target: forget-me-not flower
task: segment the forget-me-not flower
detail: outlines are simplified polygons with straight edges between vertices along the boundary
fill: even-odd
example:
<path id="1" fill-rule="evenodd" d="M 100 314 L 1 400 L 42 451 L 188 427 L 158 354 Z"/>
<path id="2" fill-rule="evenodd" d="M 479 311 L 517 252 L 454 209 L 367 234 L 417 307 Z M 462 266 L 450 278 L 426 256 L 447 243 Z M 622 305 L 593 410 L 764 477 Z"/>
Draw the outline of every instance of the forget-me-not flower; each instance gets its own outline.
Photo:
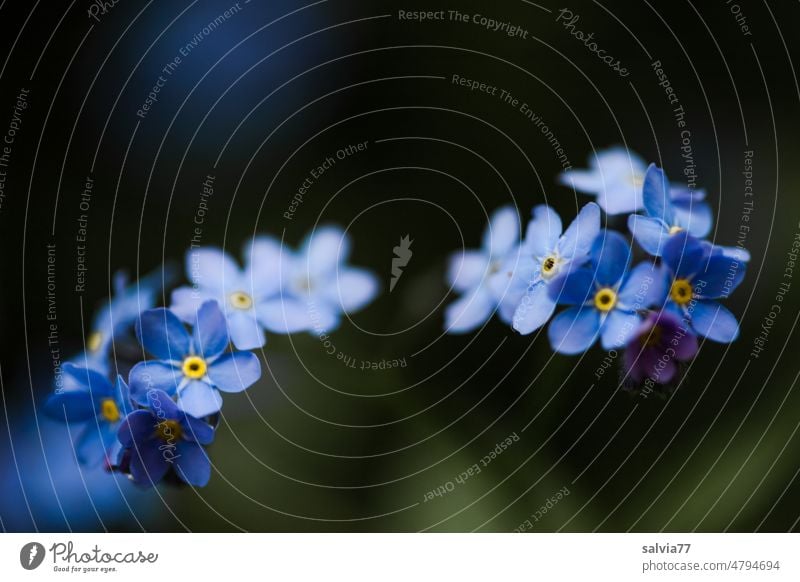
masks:
<path id="1" fill-rule="evenodd" d="M 525 239 L 521 246 L 519 263 L 512 279 L 512 288 L 521 288 L 525 290 L 514 313 L 512 327 L 522 335 L 529 334 L 543 326 L 551 317 L 557 304 L 548 292 L 548 286 L 560 276 L 584 264 L 588 259 L 593 244 L 600 230 L 600 209 L 596 203 L 588 203 L 580 211 L 565 232 L 559 215 L 547 205 L 539 205 L 533 209 L 533 217 L 527 227 Z"/>
<path id="2" fill-rule="evenodd" d="M 663 247 L 663 269 L 667 291 L 665 308 L 690 323 L 691 327 L 697 335 L 722 343 L 730 343 L 738 337 L 739 325 L 734 315 L 719 303 L 718 299 L 729 296 L 743 280 L 745 265 L 735 259 L 720 253 L 709 253 L 709 246 L 687 233 L 681 233 L 671 237 Z"/>
<path id="3" fill-rule="evenodd" d="M 136 410 L 127 416 L 119 428 L 118 435 L 131 479 L 137 484 L 145 486 L 153 485 L 160 481 L 171 467 L 183 482 L 200 488 L 208 483 L 211 471 L 210 462 L 203 447 L 213 441 L 214 429 L 206 423 L 180 410 L 165 392 L 158 390 L 148 391 L 148 408 Z"/>
<path id="4" fill-rule="evenodd" d="M 177 405 L 183 411 L 198 418 L 217 413 L 223 404 L 220 392 L 234 393 L 243 391 L 259 379 L 261 372 L 259 359 L 252 353 L 244 351 L 224 353 L 230 342 L 225 318 L 217 302 L 210 300 L 202 304 L 197 311 L 192 336 L 177 316 L 168 309 L 160 308 L 149 310 L 143 313 L 137 325 L 137 333 L 143 348 L 158 359 L 141 362 L 132 369 L 129 377 L 132 399 L 140 405 L 147 406 L 147 393 L 153 389 L 161 390 L 172 396 L 177 396 Z"/>
<path id="5" fill-rule="evenodd" d="M 561 277 L 550 286 L 549 295 L 553 301 L 572 306 L 555 316 L 548 330 L 551 345 L 556 352 L 567 354 L 578 354 L 592 346 L 600 336 L 602 348 L 609 350 L 624 346 L 639 327 L 642 321 L 638 311 L 648 307 L 657 300 L 661 286 L 658 276 L 660 272 L 650 263 L 642 263 L 629 272 L 628 267 L 631 257 L 631 249 L 625 239 L 616 232 L 607 231 L 597 237 L 592 250 L 592 259 L 590 265 L 573 271 Z"/>
<path id="6" fill-rule="evenodd" d="M 685 231 L 698 238 L 706 237 L 712 228 L 713 219 L 710 207 L 703 199 L 704 192 L 679 191 L 671 189 L 663 170 L 652 164 L 648 168 L 645 177 L 643 192 L 643 204 L 647 216 L 632 214 L 628 219 L 628 225 L 632 234 L 641 247 L 653 256 L 661 256 L 664 244 L 674 234 Z M 673 192 L 682 192 L 677 195 Z"/>
<path id="7" fill-rule="evenodd" d="M 264 236 L 258 236 L 244 246 L 245 268 L 241 269 L 233 258 L 220 249 L 211 247 L 191 249 L 186 253 L 186 274 L 192 285 L 177 288 L 173 291 L 171 308 L 186 324 L 194 321 L 196 311 L 202 303 L 210 299 L 216 300 L 223 309 L 232 341 L 239 350 L 253 349 L 263 346 L 266 341 L 263 326 L 259 320 L 259 314 L 265 310 L 264 303 L 278 294 L 280 287 L 279 271 L 281 264 L 282 249 L 278 240 Z"/>
<path id="8" fill-rule="evenodd" d="M 454 253 L 450 258 L 447 271 L 447 281 L 453 290 L 461 295 L 446 308 L 444 326 L 448 333 L 468 333 L 487 321 L 496 310 L 504 321 L 509 322 L 521 295 L 515 296 L 509 289 L 509 273 L 513 273 L 518 255 L 520 225 L 518 214 L 512 206 L 504 206 L 493 212 L 483 235 L 481 248 Z"/>
<path id="9" fill-rule="evenodd" d="M 75 445 L 75 450 L 79 461 L 89 466 L 95 466 L 104 460 L 110 465 L 114 465 L 119 449 L 116 434 L 119 424 L 131 408 L 128 387 L 120 376 L 113 385 L 104 374 L 93 369 L 83 368 L 71 363 L 65 363 L 62 367 L 63 388 L 56 393 L 50 396 L 44 407 L 45 413 L 52 418 L 72 424 L 81 425 L 81 433 Z"/>
<path id="10" fill-rule="evenodd" d="M 263 303 L 258 310 L 259 321 L 267 329 L 276 333 L 292 333 L 300 331 L 327 332 L 338 327 L 343 313 L 352 313 L 366 306 L 377 294 L 379 289 L 378 278 L 369 270 L 348 266 L 347 261 L 350 250 L 349 237 L 338 227 L 328 226 L 317 229 L 308 235 L 299 252 L 283 251 L 279 272 L 273 273 L 280 283 L 279 295 Z"/>
<path id="11" fill-rule="evenodd" d="M 616 146 L 590 156 L 590 170 L 566 170 L 557 179 L 562 185 L 569 186 L 578 191 L 596 196 L 598 205 L 609 215 L 623 214 L 637 212 L 642 206 L 642 194 L 646 165 L 640 157 L 622 147 Z"/>

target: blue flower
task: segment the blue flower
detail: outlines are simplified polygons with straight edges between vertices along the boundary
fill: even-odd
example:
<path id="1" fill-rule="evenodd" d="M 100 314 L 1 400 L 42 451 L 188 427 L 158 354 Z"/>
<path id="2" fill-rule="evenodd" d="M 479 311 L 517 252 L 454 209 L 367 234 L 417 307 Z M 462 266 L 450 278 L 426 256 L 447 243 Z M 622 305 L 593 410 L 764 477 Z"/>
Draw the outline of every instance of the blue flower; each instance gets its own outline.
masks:
<path id="1" fill-rule="evenodd" d="M 109 374 L 111 370 L 110 353 L 114 342 L 128 337 L 131 328 L 141 312 L 154 306 L 159 291 L 173 279 L 173 269 L 167 266 L 149 274 L 135 283 L 129 285 L 126 273 L 120 271 L 113 276 L 114 294 L 98 311 L 93 321 L 91 330 L 87 338 L 85 352 L 73 360 L 77 365 L 91 368 Z"/>
<path id="2" fill-rule="evenodd" d="M 445 309 L 445 330 L 450 333 L 465 333 L 473 330 L 487 321 L 496 310 L 504 321 L 509 323 L 521 295 L 513 297 L 509 290 L 509 273 L 513 272 L 519 253 L 519 218 L 515 208 L 506 205 L 493 213 L 483 235 L 481 248 L 455 253 L 450 258 L 447 273 L 447 281 L 451 288 L 461 296 Z"/>
<path id="3" fill-rule="evenodd" d="M 81 434 L 76 442 L 75 449 L 79 462 L 94 467 L 104 460 L 111 466 L 115 462 L 119 448 L 116 436 L 117 429 L 122 419 L 131 408 L 128 387 L 120 376 L 113 386 L 105 375 L 95 370 L 79 367 L 71 363 L 65 363 L 62 368 L 63 387 L 49 398 L 44 407 L 45 413 L 52 418 L 72 424 L 81 424 Z"/>
<path id="4" fill-rule="evenodd" d="M 639 211 L 642 206 L 642 189 L 646 167 L 644 161 L 637 155 L 621 147 L 614 147 L 598 153 L 590 158 L 590 170 L 569 170 L 562 173 L 558 179 L 561 184 L 587 194 L 596 195 L 599 206 L 609 215 L 625 214 Z"/>
<path id="5" fill-rule="evenodd" d="M 211 299 L 216 300 L 224 311 L 231 338 L 236 348 L 244 350 L 262 347 L 266 341 L 263 326 L 259 320 L 259 313 L 264 309 L 263 303 L 279 294 L 280 287 L 279 275 L 283 252 L 279 242 L 269 237 L 258 236 L 245 246 L 245 268 L 241 269 L 228 254 L 217 248 L 201 248 L 188 250 L 186 257 L 186 274 L 192 285 L 178 288 L 173 291 L 171 310 L 187 323 L 193 322 L 198 308 L 204 302 Z"/>
<path id="6" fill-rule="evenodd" d="M 525 238 L 521 248 L 519 262 L 511 283 L 512 292 L 523 288 L 523 293 L 513 316 L 512 327 L 523 335 L 531 333 L 545 324 L 553 314 L 557 302 L 548 293 L 548 286 L 560 276 L 584 264 L 589 258 L 590 250 L 600 230 L 600 209 L 596 203 L 588 203 L 581 210 L 569 227 L 562 233 L 562 223 L 558 214 L 545 204 L 533 208 L 533 218 L 528 225 Z"/>
<path id="7" fill-rule="evenodd" d="M 652 164 L 648 168 L 645 177 L 643 199 L 646 216 L 632 215 L 628 218 L 629 229 L 641 247 L 653 256 L 661 256 L 664 245 L 671 235 L 685 231 L 700 239 L 707 236 L 713 226 L 713 217 L 710 207 L 703 199 L 705 195 L 704 191 L 671 190 L 664 171 Z"/>
<path id="8" fill-rule="evenodd" d="M 172 396 L 177 396 L 177 404 L 180 409 L 196 417 L 204 417 L 218 412 L 222 405 L 221 391 L 230 393 L 241 392 L 257 381 L 261 375 L 260 363 L 257 357 L 249 352 L 234 352 L 224 353 L 230 342 L 224 316 L 216 301 L 211 300 L 202 304 L 197 312 L 193 332 L 190 336 L 183 323 L 168 309 L 160 308 L 149 310 L 143 313 L 137 325 L 137 335 L 144 349 L 158 359 L 139 363 L 130 371 L 131 399 L 143 406 L 147 406 L 147 393 L 153 389 L 161 390 Z"/>
<path id="9" fill-rule="evenodd" d="M 208 483 L 211 470 L 210 462 L 202 445 L 209 445 L 214 439 L 214 429 L 208 424 L 181 411 L 164 391 L 152 390 L 147 393 L 148 408 L 136 410 L 128 415 L 119 427 L 118 438 L 122 446 L 126 466 L 132 480 L 139 485 L 154 485 L 162 479 L 171 467 L 183 482 L 200 488 Z"/>
<path id="10" fill-rule="evenodd" d="M 609 350 L 623 347 L 639 328 L 642 320 L 638 312 L 652 305 L 660 299 L 662 287 L 659 270 L 650 263 L 643 263 L 628 272 L 631 255 L 630 247 L 624 238 L 616 232 L 607 231 L 597 237 L 592 249 L 591 266 L 575 270 L 561 277 L 550 286 L 549 293 L 552 300 L 571 306 L 556 316 L 551 323 L 548 332 L 551 345 L 556 352 L 567 354 L 578 354 L 592 346 L 599 336 L 603 348 Z"/>
<path id="11" fill-rule="evenodd" d="M 686 233 L 681 233 L 671 237 L 664 245 L 662 259 L 667 302 L 665 308 L 688 322 L 697 335 L 722 343 L 730 343 L 738 337 L 739 327 L 736 317 L 716 300 L 730 295 L 744 278 L 745 264 L 720 252 L 713 252 L 710 246 Z"/>
<path id="12" fill-rule="evenodd" d="M 379 285 L 376 276 L 368 270 L 347 266 L 350 247 L 349 238 L 339 227 L 328 226 L 316 230 L 309 234 L 299 252 L 287 251 L 283 253 L 279 272 L 271 274 L 280 282 L 280 296 L 265 302 L 258 307 L 259 321 L 270 331 L 277 333 L 292 333 L 300 331 L 320 332 L 333 330 L 339 326 L 342 314 L 355 312 L 370 303 L 378 293 Z"/>

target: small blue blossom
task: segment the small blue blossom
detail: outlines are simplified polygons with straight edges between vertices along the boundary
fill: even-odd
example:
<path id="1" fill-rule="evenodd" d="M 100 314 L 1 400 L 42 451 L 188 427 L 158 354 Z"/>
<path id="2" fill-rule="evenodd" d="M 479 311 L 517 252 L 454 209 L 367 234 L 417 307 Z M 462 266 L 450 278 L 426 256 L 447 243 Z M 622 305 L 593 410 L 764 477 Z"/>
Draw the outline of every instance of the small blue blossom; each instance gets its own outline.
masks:
<path id="1" fill-rule="evenodd" d="M 278 295 L 280 288 L 279 272 L 282 261 L 282 248 L 277 240 L 260 235 L 245 245 L 245 269 L 240 269 L 235 260 L 222 250 L 210 247 L 188 250 L 186 257 L 186 274 L 192 285 L 177 288 L 173 291 L 171 310 L 187 323 L 193 322 L 197 310 L 202 303 L 211 299 L 216 300 L 223 309 L 231 338 L 237 349 L 246 350 L 263 346 L 266 341 L 263 327 L 258 317 L 264 303 Z"/>
<path id="2" fill-rule="evenodd" d="M 666 385 L 674 381 L 678 373 L 680 364 L 691 361 L 698 353 L 698 341 L 696 336 L 684 326 L 682 320 L 668 311 L 648 313 L 646 319 L 628 343 L 623 354 L 624 367 L 630 383 L 636 386 L 648 379 L 655 383 Z"/>
<path id="3" fill-rule="evenodd" d="M 671 237 L 663 247 L 663 274 L 666 293 L 666 309 L 689 323 L 696 334 L 721 343 L 730 343 L 738 337 L 739 327 L 736 317 L 716 300 L 731 294 L 744 278 L 745 264 L 720 252 L 710 252 L 710 246 L 686 233 L 681 233 Z"/>
<path id="4" fill-rule="evenodd" d="M 73 359 L 74 363 L 100 371 L 109 375 L 112 368 L 110 359 L 112 345 L 121 339 L 127 339 L 130 334 L 130 330 L 141 312 L 154 306 L 159 292 L 164 286 L 169 284 L 173 277 L 173 269 L 167 266 L 151 273 L 129 286 L 127 274 L 121 271 L 116 273 L 113 279 L 114 295 L 101 306 L 94 319 L 86 341 L 86 349 L 83 354 Z"/>
<path id="5" fill-rule="evenodd" d="M 161 390 L 172 396 L 177 396 L 177 405 L 183 411 L 198 418 L 217 413 L 222 405 L 222 398 L 219 392 L 235 393 L 245 390 L 259 379 L 261 372 L 259 359 L 250 352 L 235 352 L 224 353 L 229 343 L 229 337 L 224 316 L 217 302 L 210 300 L 202 304 L 197 312 L 192 336 L 173 312 L 163 308 L 152 309 L 143 313 L 137 325 L 137 335 L 143 348 L 158 359 L 138 363 L 130 372 L 131 398 L 143 407 L 148 405 L 148 392 L 153 389 Z"/>
<path id="6" fill-rule="evenodd" d="M 569 170 L 562 173 L 557 179 L 562 185 L 569 186 L 578 191 L 596 196 L 598 205 L 609 215 L 625 214 L 635 212 L 642 208 L 642 189 L 646 167 L 644 162 L 638 155 L 618 146 L 600 152 L 590 157 L 590 170 Z"/>
<path id="7" fill-rule="evenodd" d="M 372 301 L 379 291 L 378 278 L 368 270 L 349 266 L 347 262 L 350 250 L 350 240 L 339 227 L 328 226 L 317 229 L 308 235 L 299 252 L 283 251 L 279 272 L 271 273 L 280 284 L 279 296 L 257 305 L 258 319 L 267 330 L 277 333 L 290 333 L 305 331 L 321 333 L 331 331 L 339 326 L 342 314 L 358 311 Z"/>
<path id="8" fill-rule="evenodd" d="M 131 408 L 128 387 L 120 376 L 113 386 L 104 374 L 92 369 L 79 367 L 71 363 L 65 363 L 62 368 L 63 385 L 60 391 L 52 395 L 45 404 L 44 411 L 51 418 L 72 424 L 80 425 L 81 433 L 75 445 L 76 454 L 80 462 L 89 466 L 95 466 L 104 461 L 109 465 L 113 465 L 119 451 L 119 445 L 116 438 L 116 432 L 121 421 Z"/>
<path id="9" fill-rule="evenodd" d="M 455 253 L 450 258 L 447 273 L 447 281 L 451 288 L 461 296 L 446 308 L 444 327 L 447 332 L 457 334 L 469 332 L 486 322 L 496 310 L 501 318 L 509 324 L 521 294 L 515 298 L 509 291 L 509 273 L 513 272 L 519 253 L 519 218 L 515 208 L 506 205 L 493 213 L 483 235 L 481 248 Z"/>
<path id="10" fill-rule="evenodd" d="M 560 277 L 549 287 L 549 295 L 552 300 L 570 307 L 556 316 L 549 326 L 548 333 L 552 348 L 557 352 L 565 354 L 576 354 L 586 351 L 600 337 L 602 347 L 607 350 L 619 348 L 625 345 L 641 325 L 641 318 L 638 312 L 650 306 L 660 298 L 659 270 L 650 263 L 643 263 L 628 272 L 631 255 L 630 247 L 624 238 L 616 232 L 607 231 L 597 237 L 592 249 L 590 266 L 578 269 Z"/>
<path id="11" fill-rule="evenodd" d="M 147 393 L 148 408 L 136 410 L 128 415 L 119 427 L 118 438 L 123 448 L 124 465 L 135 483 L 145 486 L 152 486 L 159 482 L 172 466 L 179 478 L 186 483 L 198 487 L 206 486 L 210 478 L 211 465 L 203 446 L 212 443 L 214 436 L 214 429 L 204 422 L 180 410 L 165 391 L 152 390 Z"/>
<path id="12" fill-rule="evenodd" d="M 533 219 L 528 223 L 525 239 L 521 246 L 519 263 L 513 275 L 510 287 L 512 293 L 523 290 L 512 320 L 513 329 L 524 335 L 530 334 L 544 325 L 554 313 L 556 302 L 548 292 L 548 286 L 560 276 L 584 264 L 589 258 L 589 254 L 600 230 L 600 209 L 596 203 L 587 203 L 564 232 L 559 215 L 547 205 L 539 205 L 533 209 Z"/>
<path id="13" fill-rule="evenodd" d="M 661 256 L 664 245 L 671 235 L 685 231 L 698 238 L 706 237 L 713 226 L 713 218 L 710 206 L 702 200 L 706 194 L 702 191 L 696 191 L 671 189 L 664 171 L 652 164 L 648 168 L 645 177 L 643 192 L 643 202 L 646 216 L 633 214 L 628 219 L 628 226 L 635 239 L 643 249 L 653 256 Z"/>

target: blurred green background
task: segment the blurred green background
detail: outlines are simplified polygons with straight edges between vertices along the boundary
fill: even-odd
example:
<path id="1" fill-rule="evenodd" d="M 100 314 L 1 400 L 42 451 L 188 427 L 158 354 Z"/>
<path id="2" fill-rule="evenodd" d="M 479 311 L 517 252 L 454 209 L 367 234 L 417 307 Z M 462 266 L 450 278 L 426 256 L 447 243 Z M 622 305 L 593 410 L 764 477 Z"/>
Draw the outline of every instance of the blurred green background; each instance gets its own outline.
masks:
<path id="1" fill-rule="evenodd" d="M 51 362 L 47 339 L 46 244 L 58 246 L 58 324 L 64 356 L 80 351 L 82 320 L 108 294 L 111 274 L 119 269 L 143 275 L 167 260 L 181 264 L 191 238 L 203 180 L 214 174 L 215 188 L 202 240 L 236 254 L 253 233 L 264 231 L 296 245 L 314 225 L 335 222 L 348 228 L 354 242 L 352 262 L 376 271 L 385 284 L 381 296 L 331 336 L 337 352 L 362 362 L 404 358 L 406 367 L 385 370 L 350 369 L 311 334 L 271 338 L 263 351 L 264 378 L 247 392 L 226 398 L 222 423 L 210 451 L 215 469 L 205 490 L 163 488 L 146 494 L 122 489 L 138 503 L 65 519 L 47 509 L 62 485 L 27 497 L 38 524 L 14 517 L 16 493 L 0 504 L 5 529 L 333 531 L 684 531 L 784 531 L 798 528 L 800 505 L 796 323 L 800 289 L 793 283 L 760 358 L 749 355 L 785 274 L 791 243 L 800 230 L 798 191 L 798 43 L 791 26 L 800 19 L 798 3 L 740 3 L 751 35 L 745 33 L 726 2 L 570 3 L 577 25 L 631 71 L 624 79 L 603 64 L 557 20 L 559 5 L 518 1 L 490 3 L 328 1 L 309 6 L 295 2 L 250 3 L 189 52 L 144 120 L 135 115 L 163 68 L 205 25 L 233 3 L 220 1 L 117 5 L 97 22 L 64 1 L 32 10 L 24 1 L 10 1 L 0 11 L 4 56 L 0 126 L 6 122 L 20 88 L 30 88 L 30 104 L 16 143 L 0 216 L 3 239 L 2 327 L 3 433 L 7 477 L 12 473 L 9 452 L 35 436 L 30 415 L 50 392 Z M 707 342 L 676 393 L 667 399 L 632 397 L 619 389 L 616 368 L 594 380 L 605 355 L 599 348 L 575 359 L 552 354 L 544 333 L 523 338 L 495 319 L 478 334 L 442 337 L 442 311 L 449 299 L 443 275 L 449 253 L 479 245 L 488 211 L 512 202 L 525 219 L 533 206 L 547 201 L 568 221 L 589 198 L 555 184 L 562 165 L 544 134 L 511 105 L 451 83 L 453 73 L 510 91 L 546 121 L 574 168 L 585 167 L 591 152 L 619 143 L 664 167 L 676 182 L 684 166 L 680 129 L 651 64 L 660 60 L 684 109 L 698 175 L 717 216 L 716 242 L 734 245 L 742 223 L 745 151 L 753 151 L 754 207 L 746 244 L 753 256 L 745 282 L 727 304 L 742 320 L 742 337 L 730 347 Z M 512 38 L 470 23 L 400 21 L 397 11 L 455 9 L 522 26 L 528 38 Z M 87 289 L 75 294 L 75 237 L 81 190 L 89 173 L 96 184 L 90 208 Z M 291 221 L 282 216 L 309 171 L 342 147 L 367 141 L 367 150 L 337 163 L 313 185 Z M 413 240 L 413 258 L 394 292 L 388 291 L 393 246 L 407 233 Z M 519 438 L 484 467 L 480 461 L 511 434 Z M 458 484 L 454 479 L 477 463 L 482 470 Z M 90 496 L 78 492 L 70 504 L 86 506 Z"/>

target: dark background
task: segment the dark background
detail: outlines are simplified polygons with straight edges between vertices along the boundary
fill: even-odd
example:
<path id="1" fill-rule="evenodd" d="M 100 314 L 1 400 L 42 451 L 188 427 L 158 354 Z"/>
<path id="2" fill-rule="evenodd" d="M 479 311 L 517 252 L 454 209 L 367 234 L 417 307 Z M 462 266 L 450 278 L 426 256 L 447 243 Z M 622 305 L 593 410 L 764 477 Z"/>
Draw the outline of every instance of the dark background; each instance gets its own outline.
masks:
<path id="1" fill-rule="evenodd" d="M 0 517 L 4 530 L 53 530 L 512 531 L 565 487 L 570 491 L 533 524 L 534 531 L 784 531 L 798 528 L 800 504 L 796 326 L 800 282 L 794 281 L 759 359 L 749 356 L 783 278 L 792 241 L 800 230 L 797 57 L 798 2 L 738 2 L 752 35 L 744 36 L 726 2 L 571 2 L 582 29 L 626 66 L 631 75 L 622 79 L 554 20 L 561 5 L 523 2 L 251 2 L 201 42 L 179 65 L 145 119 L 135 116 L 166 63 L 233 1 L 161 2 L 120 1 L 96 22 L 87 16 L 90 3 L 0 1 L 0 131 L 5 131 L 21 87 L 31 92 L 14 148 L 2 207 L 1 368 L 4 414 L 0 419 Z M 263 380 L 245 393 L 228 397 L 211 455 L 215 468 L 208 488 L 141 491 L 101 473 L 78 473 L 63 434 L 33 413 L 51 390 L 52 365 L 47 340 L 47 244 L 56 244 L 59 345 L 65 357 L 79 351 L 92 309 L 108 295 L 113 271 L 145 274 L 167 260 L 182 264 L 206 175 L 217 177 L 202 240 L 237 254 L 253 232 L 268 232 L 294 245 L 316 224 L 332 222 L 348 227 L 354 241 L 353 262 L 378 272 L 386 288 L 377 300 L 332 335 L 337 349 L 359 360 L 406 358 L 408 367 L 385 371 L 348 370 L 310 334 L 268 339 Z M 585 167 L 591 151 L 622 143 L 681 181 L 681 135 L 650 63 L 660 60 L 684 108 L 699 178 L 717 215 L 716 243 L 735 245 L 744 207 L 744 151 L 753 151 L 755 204 L 746 244 L 753 255 L 746 281 L 727 304 L 742 320 L 742 337 L 729 347 L 708 342 L 671 398 L 634 398 L 619 389 L 614 369 L 595 383 L 595 371 L 606 355 L 597 348 L 576 359 L 552 354 L 545 333 L 523 338 L 495 319 L 478 334 L 441 337 L 447 255 L 479 243 L 488 212 L 506 203 L 517 204 L 524 220 L 534 205 L 547 201 L 568 221 L 589 198 L 555 184 L 561 165 L 544 135 L 514 107 L 449 82 L 453 73 L 505 88 L 542 116 L 575 168 Z M 466 23 L 398 21 L 398 10 L 441 9 L 485 14 L 527 28 L 527 41 Z M 89 222 L 87 291 L 74 292 L 79 195 L 88 174 L 95 180 Z M 290 222 L 281 216 L 309 171 L 341 147 L 365 141 L 368 150 L 338 163 L 312 187 Z M 480 473 L 444 496 L 425 502 L 425 494 L 454 479 L 514 432 L 521 438 Z M 393 246 L 410 233 L 415 256 L 393 294 L 387 293 Z"/>

